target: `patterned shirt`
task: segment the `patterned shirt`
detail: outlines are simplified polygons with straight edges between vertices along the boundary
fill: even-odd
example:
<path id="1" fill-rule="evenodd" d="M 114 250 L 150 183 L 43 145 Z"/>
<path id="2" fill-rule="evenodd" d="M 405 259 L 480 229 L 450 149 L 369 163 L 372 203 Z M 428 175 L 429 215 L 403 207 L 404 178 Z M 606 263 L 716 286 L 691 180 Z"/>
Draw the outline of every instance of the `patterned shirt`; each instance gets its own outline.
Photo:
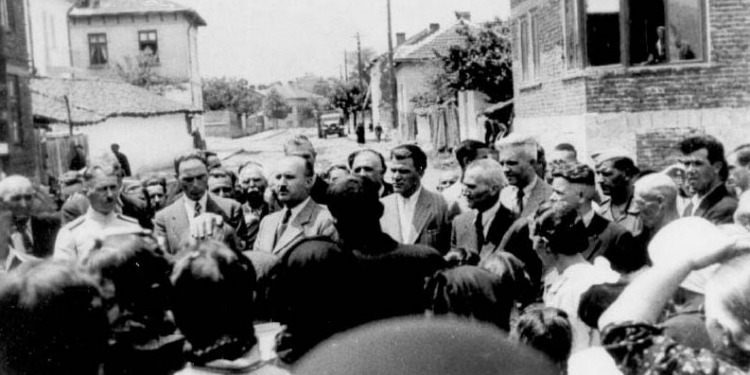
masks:
<path id="1" fill-rule="evenodd" d="M 614 358 L 620 370 L 626 375 L 723 375 L 744 374 L 745 371 L 721 358 L 716 354 L 708 350 L 689 348 L 678 343 L 662 334 L 662 329 L 648 324 L 629 322 L 606 327 L 602 332 L 602 344 Z"/>

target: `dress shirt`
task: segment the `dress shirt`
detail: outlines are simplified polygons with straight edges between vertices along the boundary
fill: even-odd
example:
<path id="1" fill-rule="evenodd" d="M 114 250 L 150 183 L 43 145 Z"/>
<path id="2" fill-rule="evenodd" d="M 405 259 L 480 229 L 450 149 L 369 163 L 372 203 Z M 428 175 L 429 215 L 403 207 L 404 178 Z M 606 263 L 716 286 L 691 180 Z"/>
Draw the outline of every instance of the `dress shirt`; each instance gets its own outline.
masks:
<path id="1" fill-rule="evenodd" d="M 591 223 L 591 222 L 593 219 L 595 213 L 596 212 L 592 209 L 585 214 L 581 217 L 584 226 L 588 228 Z"/>
<path id="2" fill-rule="evenodd" d="M 396 200 L 399 213 L 401 236 L 404 244 L 413 244 L 416 240 L 416 231 L 413 224 L 414 213 L 415 213 L 417 201 L 422 189 L 420 185 L 415 192 L 410 197 L 404 198 L 401 194 L 397 194 Z"/>
<path id="3" fill-rule="evenodd" d="M 187 195 L 184 195 L 184 203 L 188 218 L 191 225 L 194 219 L 195 213 L 195 206 L 196 202 L 188 198 Z M 201 207 L 201 214 L 206 213 L 206 208 L 208 193 L 205 193 L 198 201 Z"/>
<path id="4" fill-rule="evenodd" d="M 302 210 L 309 202 L 312 198 L 308 196 L 307 198 L 297 205 L 291 208 L 291 214 L 288 223 L 292 223 L 296 218 Z M 282 211 L 285 210 L 290 210 L 290 209 L 285 207 Z"/>
<path id="5" fill-rule="evenodd" d="M 513 212 L 519 215 L 521 214 L 518 204 L 518 187 L 513 185 L 509 185 L 502 190 L 500 195 L 500 199 L 503 205 L 505 206 Z M 523 189 L 524 194 L 523 199 L 523 203 L 525 207 L 528 202 L 529 198 L 538 181 L 538 177 L 534 174 L 534 179 L 526 186 Z"/>
<path id="6" fill-rule="evenodd" d="M 489 233 L 490 227 L 496 215 L 500 208 L 501 204 L 500 199 L 497 199 L 496 203 L 492 207 L 487 210 L 483 212 L 477 212 L 477 216 L 481 214 L 482 220 L 483 229 L 484 237 L 487 238 Z M 475 218 L 475 222 L 478 217 Z"/>

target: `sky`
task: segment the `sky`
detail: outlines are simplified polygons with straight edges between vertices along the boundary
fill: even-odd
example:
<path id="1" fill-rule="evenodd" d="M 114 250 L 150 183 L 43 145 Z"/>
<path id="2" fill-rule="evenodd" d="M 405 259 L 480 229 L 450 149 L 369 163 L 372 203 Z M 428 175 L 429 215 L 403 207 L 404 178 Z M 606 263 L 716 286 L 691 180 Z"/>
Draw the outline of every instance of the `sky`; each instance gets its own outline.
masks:
<path id="1" fill-rule="evenodd" d="M 291 80 L 309 73 L 325 77 L 339 77 L 343 65 L 344 51 L 356 51 L 356 33 L 360 32 L 362 47 L 370 47 L 379 53 L 387 51 L 387 23 L 386 0 L 173 0 L 197 10 L 209 25 L 199 28 L 199 63 L 202 77 L 234 76 L 247 78 L 251 83 L 258 84 Z M 496 17 L 507 18 L 509 11 L 509 0 L 391 0 L 393 33 L 405 32 L 408 37 L 428 27 L 430 23 L 439 23 L 442 30 L 455 23 L 455 11 L 470 11 L 473 22 L 487 21 Z"/>

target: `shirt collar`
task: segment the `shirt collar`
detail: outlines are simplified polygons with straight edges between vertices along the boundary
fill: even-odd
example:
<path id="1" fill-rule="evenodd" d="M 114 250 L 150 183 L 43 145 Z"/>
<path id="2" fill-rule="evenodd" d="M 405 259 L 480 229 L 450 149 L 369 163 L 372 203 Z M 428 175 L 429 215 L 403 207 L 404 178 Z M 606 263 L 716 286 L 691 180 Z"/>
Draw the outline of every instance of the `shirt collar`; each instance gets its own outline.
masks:
<path id="1" fill-rule="evenodd" d="M 186 208 L 187 207 L 189 207 L 189 212 L 192 212 L 194 210 L 196 201 L 191 200 L 187 195 L 184 195 L 184 200 Z M 207 212 L 206 211 L 206 207 L 207 203 L 208 193 L 207 192 L 197 201 L 200 205 L 203 213 Z"/>
<path id="2" fill-rule="evenodd" d="M 404 198 L 402 194 L 397 194 L 398 198 L 404 203 L 415 203 L 421 193 L 422 188 L 421 183 L 420 185 L 416 190 L 410 197 L 406 198 Z"/>
<path id="3" fill-rule="evenodd" d="M 307 198 L 297 205 L 290 209 L 291 212 L 289 220 L 290 222 L 294 220 L 304 208 L 311 200 L 310 196 L 307 197 Z"/>
<path id="4" fill-rule="evenodd" d="M 117 213 L 113 210 L 107 214 L 103 214 L 95 210 L 89 204 L 89 208 L 87 209 L 86 216 L 96 221 L 102 222 L 106 222 L 112 220 L 116 217 Z"/>
<path id="5" fill-rule="evenodd" d="M 498 198 L 494 205 L 485 211 L 481 213 L 482 217 L 483 224 L 490 222 L 497 214 L 499 210 L 501 203 L 501 201 L 498 195 Z"/>
<path id="6" fill-rule="evenodd" d="M 585 214 L 581 217 L 582 220 L 585 227 L 589 227 L 593 219 L 595 213 L 593 209 L 591 209 Z"/>
<path id="7" fill-rule="evenodd" d="M 530 195 L 532 191 L 535 187 L 538 182 L 539 179 L 537 175 L 535 174 L 533 179 L 527 186 L 523 188 L 524 194 L 525 197 L 531 196 Z"/>

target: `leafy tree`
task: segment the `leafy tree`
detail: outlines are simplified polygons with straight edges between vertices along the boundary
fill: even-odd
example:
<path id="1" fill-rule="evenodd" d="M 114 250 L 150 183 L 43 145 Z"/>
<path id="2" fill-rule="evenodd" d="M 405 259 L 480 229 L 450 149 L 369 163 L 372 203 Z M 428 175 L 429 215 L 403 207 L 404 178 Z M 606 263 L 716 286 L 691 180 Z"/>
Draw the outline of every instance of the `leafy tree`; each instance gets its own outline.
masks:
<path id="1" fill-rule="evenodd" d="M 451 47 L 447 55 L 438 55 L 442 63 L 444 74 L 440 79 L 445 81 L 443 85 L 446 90 L 441 95 L 455 96 L 456 91 L 475 90 L 486 94 L 492 102 L 508 101 L 513 95 L 512 74 L 511 31 L 509 25 L 503 21 L 496 19 L 481 25 L 480 29 L 466 25 L 458 29 L 458 33 L 466 38 L 466 44 Z"/>
<path id="2" fill-rule="evenodd" d="M 369 47 L 363 47 L 361 51 L 362 54 L 361 58 L 363 78 L 363 84 L 369 85 L 371 80 L 369 72 L 367 68 L 369 62 L 373 60 L 377 55 L 374 49 Z M 350 62 L 349 67 L 349 81 L 359 82 L 359 68 L 358 51 L 352 51 L 347 53 L 347 60 Z"/>
<path id="3" fill-rule="evenodd" d="M 245 79 L 231 78 L 221 77 L 223 78 L 216 78 L 204 79 L 202 87 L 203 91 L 204 104 L 208 110 L 230 110 L 239 114 L 250 114 L 255 113 L 262 107 L 262 98 Z"/>
<path id="4" fill-rule="evenodd" d="M 150 50 L 146 50 L 135 56 L 125 56 L 121 62 L 117 62 L 114 66 L 115 73 L 126 82 L 132 85 L 142 87 L 159 95 L 163 95 L 168 89 L 178 89 L 183 90 L 187 89 L 183 85 L 188 80 L 172 79 L 158 75 L 155 69 L 158 65 L 158 57 L 153 54 Z"/>
<path id="5" fill-rule="evenodd" d="M 349 81 L 351 82 L 340 82 L 335 86 L 332 94 L 329 98 L 330 104 L 333 108 L 339 108 L 343 113 L 345 118 L 348 119 L 352 114 L 355 125 L 357 122 L 357 112 L 365 108 L 366 103 L 363 103 L 366 92 L 364 88 L 360 87 L 357 82 Z"/>
<path id="6" fill-rule="evenodd" d="M 328 98 L 332 96 L 334 88 L 334 84 L 330 80 L 320 79 L 313 85 L 312 92 L 323 97 Z"/>
<path id="7" fill-rule="evenodd" d="M 291 111 L 291 108 L 277 90 L 272 88 L 267 94 L 263 103 L 263 111 L 266 116 L 274 120 L 276 127 L 278 127 L 278 120 L 283 119 L 287 117 Z"/>

